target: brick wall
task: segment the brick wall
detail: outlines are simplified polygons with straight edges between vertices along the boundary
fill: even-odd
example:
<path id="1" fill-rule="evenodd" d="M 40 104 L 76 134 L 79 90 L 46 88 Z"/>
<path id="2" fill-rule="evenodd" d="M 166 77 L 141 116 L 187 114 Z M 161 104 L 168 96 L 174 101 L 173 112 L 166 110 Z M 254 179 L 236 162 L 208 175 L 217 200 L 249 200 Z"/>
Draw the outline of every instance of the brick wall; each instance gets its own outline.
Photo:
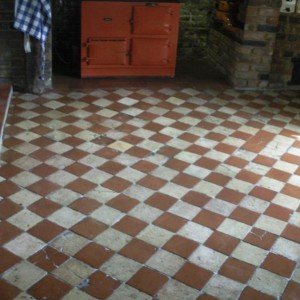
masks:
<path id="1" fill-rule="evenodd" d="M 222 29 L 211 29 L 209 36 L 209 54 L 211 58 L 234 86 L 238 88 L 266 88 L 270 86 L 270 80 L 272 60 L 277 31 L 278 29 L 280 1 L 274 0 L 263 1 L 261 0 L 249 0 L 246 15 L 245 30 L 239 29 L 230 32 Z"/>
<path id="2" fill-rule="evenodd" d="M 13 29 L 12 24 L 14 16 L 14 1 L 10 0 L 1 0 L 0 3 L 0 55 L 0 81 L 12 81 L 17 89 L 23 89 L 27 85 L 26 72 L 26 58 L 24 54 L 23 47 L 23 39 L 22 34 Z"/>
<path id="3" fill-rule="evenodd" d="M 272 68 L 271 83 L 273 87 L 283 87 L 287 86 L 290 82 L 292 77 L 293 67 L 293 59 L 300 58 L 300 14 L 294 13 L 292 14 L 281 14 L 279 21 L 279 30 L 277 35 L 276 40 L 273 59 L 272 64 Z"/>

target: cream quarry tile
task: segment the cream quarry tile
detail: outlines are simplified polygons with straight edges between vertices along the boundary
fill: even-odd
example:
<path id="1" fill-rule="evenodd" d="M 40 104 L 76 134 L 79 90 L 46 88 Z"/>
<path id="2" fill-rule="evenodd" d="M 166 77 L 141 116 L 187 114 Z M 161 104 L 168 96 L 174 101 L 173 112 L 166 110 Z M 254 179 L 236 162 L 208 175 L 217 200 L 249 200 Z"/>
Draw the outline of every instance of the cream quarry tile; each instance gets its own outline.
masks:
<path id="1" fill-rule="evenodd" d="M 209 228 L 193 222 L 187 222 L 178 232 L 178 234 L 182 236 L 190 239 L 200 243 L 204 243 L 211 235 L 214 232 Z"/>
<path id="2" fill-rule="evenodd" d="M 138 144 L 138 146 L 144 149 L 154 152 L 158 151 L 162 146 L 163 144 L 153 141 L 149 140 L 144 140 L 144 141 Z"/>
<path id="3" fill-rule="evenodd" d="M 20 190 L 20 191 L 10 196 L 8 198 L 17 204 L 21 205 L 24 207 L 26 207 L 37 201 L 42 198 L 42 197 L 36 194 L 24 189 L 25 190 Z"/>
<path id="4" fill-rule="evenodd" d="M 86 156 L 78 161 L 78 162 L 86 165 L 90 167 L 96 168 L 100 166 L 106 162 L 107 160 L 104 158 L 91 154 L 90 154 Z"/>
<path id="5" fill-rule="evenodd" d="M 112 175 L 100 170 L 96 169 L 93 169 L 89 171 L 82 176 L 80 177 L 94 183 L 98 185 L 100 185 L 109 179 L 113 177 Z"/>
<path id="6" fill-rule="evenodd" d="M 177 91 L 173 89 L 169 88 L 163 88 L 159 90 L 159 92 L 170 96 L 174 95 Z"/>
<path id="7" fill-rule="evenodd" d="M 51 221 L 67 229 L 73 226 L 80 221 L 85 218 L 85 215 L 82 214 L 78 212 L 67 207 L 63 207 L 55 212 L 50 216 L 47 218 Z"/>
<path id="8" fill-rule="evenodd" d="M 153 155 L 152 155 L 145 158 L 145 161 L 147 161 L 154 164 L 158 165 L 162 165 L 166 163 L 168 161 L 168 157 L 167 157 L 163 155 L 155 153 L 157 154 Z"/>
<path id="9" fill-rule="evenodd" d="M 73 135 L 77 138 L 81 139 L 85 141 L 90 141 L 96 139 L 98 136 L 99 135 L 95 133 L 88 130 L 84 130 L 80 132 L 75 135 Z"/>
<path id="10" fill-rule="evenodd" d="M 286 227 L 287 223 L 278 219 L 264 215 L 261 215 L 255 224 L 254 223 L 255 227 L 256 227 L 269 232 L 273 233 L 277 235 L 280 235 Z"/>
<path id="11" fill-rule="evenodd" d="M 300 186 L 300 176 L 298 175 L 292 175 L 288 181 L 288 183 L 289 183 L 296 186 Z"/>
<path id="12" fill-rule="evenodd" d="M 46 123 L 46 124 L 48 128 L 56 130 L 66 127 L 68 124 L 62 121 L 58 120 L 57 121 L 54 117 L 54 119 Z"/>
<path id="13" fill-rule="evenodd" d="M 228 136 L 234 133 L 235 131 L 235 130 L 222 126 L 218 125 L 220 126 L 215 127 L 211 132 L 219 133 L 222 134 L 226 136 Z"/>
<path id="14" fill-rule="evenodd" d="M 138 182 L 138 181 L 146 176 L 146 174 L 132 168 L 128 167 L 124 169 L 116 174 L 117 176 L 122 178 L 126 180 L 134 183 Z"/>
<path id="15" fill-rule="evenodd" d="M 118 254 L 115 254 L 115 255 L 101 266 L 100 270 L 106 274 L 107 274 L 114 278 L 125 282 L 129 280 L 142 266 L 140 263 L 135 262 L 135 261 L 122 256 Z"/>
<path id="16" fill-rule="evenodd" d="M 65 157 L 61 155 L 58 154 L 45 161 L 45 163 L 49 165 L 57 168 L 58 169 L 63 169 L 70 165 L 74 163 L 74 161 Z"/>
<path id="17" fill-rule="evenodd" d="M 233 178 L 242 170 L 238 168 L 230 165 L 224 164 L 222 164 L 216 167 L 215 172 L 219 173 L 226 176 Z"/>
<path id="18" fill-rule="evenodd" d="M 11 163 L 13 164 L 13 165 L 18 167 L 24 170 L 28 170 L 33 168 L 41 164 L 41 162 L 33 158 L 26 156 L 24 156 L 18 159 Z"/>
<path id="19" fill-rule="evenodd" d="M 179 174 L 179 172 L 175 170 L 168 168 L 164 166 L 158 166 L 155 170 L 150 173 L 150 174 L 163 179 L 170 181 Z"/>
<path id="20" fill-rule="evenodd" d="M 244 239 L 250 231 L 252 227 L 243 223 L 233 220 L 228 218 L 223 221 L 217 229 L 219 231 L 231 236 L 235 237 L 239 239 Z"/>
<path id="21" fill-rule="evenodd" d="M 298 167 L 300 167 L 295 164 L 293 164 L 279 160 L 274 164 L 273 168 L 289 173 L 293 174 L 298 168 Z"/>
<path id="22" fill-rule="evenodd" d="M 24 259 L 26 259 L 30 256 L 37 252 L 45 246 L 45 243 L 38 239 L 32 236 L 27 233 L 23 233 L 8 243 L 4 245 L 4 248 L 18 256 L 19 256 Z"/>
<path id="23" fill-rule="evenodd" d="M 238 149 L 238 150 L 234 152 L 234 156 L 241 158 L 250 162 L 250 161 L 254 160 L 257 155 L 256 153 L 253 153 L 249 151 L 242 149 Z"/>
<path id="24" fill-rule="evenodd" d="M 58 251 L 72 256 L 74 255 L 86 245 L 89 243 L 89 240 L 72 232 L 68 231 L 66 231 L 55 239 L 55 240 L 51 242 L 51 246 L 58 250 Z"/>
<path id="25" fill-rule="evenodd" d="M 122 152 L 124 152 L 130 149 L 132 146 L 131 144 L 121 141 L 117 141 L 113 143 L 108 146 L 108 147 L 116 150 Z"/>
<path id="26" fill-rule="evenodd" d="M 151 224 L 150 225 L 140 232 L 137 236 L 137 238 L 142 240 L 154 246 L 158 247 L 162 247 L 173 235 L 171 232 Z"/>
<path id="27" fill-rule="evenodd" d="M 169 276 L 174 276 L 177 272 L 183 265 L 186 261 L 184 259 L 178 256 L 164 250 L 160 249 L 146 262 L 146 265 L 153 269 L 154 269 Z"/>
<path id="28" fill-rule="evenodd" d="M 57 100 L 63 97 L 63 95 L 53 92 L 49 92 L 51 93 L 46 93 L 42 95 L 42 97 L 47 99 L 52 100 Z M 53 101 L 49 101 L 51 102 Z"/>
<path id="29" fill-rule="evenodd" d="M 31 119 L 38 116 L 39 114 L 36 113 L 32 111 L 24 111 L 26 112 L 17 113 L 16 115 L 24 119 Z"/>
<path id="30" fill-rule="evenodd" d="M 97 299 L 80 290 L 76 287 L 75 287 L 67 294 L 61 299 L 64 300 L 72 300 L 76 299 L 81 300 L 93 300 Z"/>
<path id="31" fill-rule="evenodd" d="M 201 181 L 201 182 L 197 184 L 194 188 L 194 190 L 198 192 L 206 195 L 212 198 L 216 197 L 216 195 L 224 188 L 222 187 L 217 185 L 206 181 Z"/>
<path id="32" fill-rule="evenodd" d="M 92 154 L 102 149 L 104 147 L 102 146 L 89 141 L 88 141 L 86 142 L 85 142 L 76 147 L 76 149 L 78 149 Z"/>
<path id="33" fill-rule="evenodd" d="M 30 211 L 26 209 L 24 209 L 22 210 L 16 214 L 15 214 L 7 220 L 8 222 L 21 229 L 22 230 L 26 231 L 38 223 L 43 220 L 41 217 Z"/>
<path id="34" fill-rule="evenodd" d="M 77 110 L 75 111 L 70 113 L 70 115 L 71 115 L 78 118 L 83 119 L 84 119 L 92 115 L 92 113 L 90 113 L 84 110 Z"/>
<path id="35" fill-rule="evenodd" d="M 88 94 L 92 96 L 101 98 L 106 96 L 109 94 L 108 91 L 101 89 L 97 89 Z M 103 99 L 99 99 L 101 100 Z"/>
<path id="36" fill-rule="evenodd" d="M 103 205 L 94 211 L 91 215 L 91 217 L 101 222 L 110 226 L 111 225 L 112 225 L 121 219 L 125 214 L 113 208 Z"/>
<path id="37" fill-rule="evenodd" d="M 211 271 L 214 272 L 218 272 L 218 271 L 223 264 L 227 258 L 227 256 L 203 245 L 200 245 L 192 254 L 189 258 L 189 261 L 201 267 Z"/>
<path id="38" fill-rule="evenodd" d="M 91 127 L 92 125 L 93 124 L 85 120 L 79 120 L 75 122 L 74 121 L 73 125 L 78 127 L 79 128 L 83 129 L 87 129 Z"/>
<path id="39" fill-rule="evenodd" d="M 68 97 L 73 99 L 78 100 L 86 96 L 87 95 L 86 93 L 78 92 L 75 91 L 67 94 Z"/>
<path id="40" fill-rule="evenodd" d="M 143 110 L 137 108 L 131 107 L 129 108 L 128 108 L 122 111 L 122 113 L 129 115 L 134 117 L 137 116 L 143 112 Z"/>
<path id="41" fill-rule="evenodd" d="M 156 105 L 162 101 L 157 98 L 152 97 L 148 96 L 149 97 L 145 97 L 145 98 L 141 100 L 144 102 L 152 105 Z"/>
<path id="42" fill-rule="evenodd" d="M 240 202 L 240 206 L 256 212 L 258 213 L 262 213 L 269 207 L 270 203 L 266 201 L 259 199 L 255 197 L 249 196 L 247 196 L 243 198 L 244 199 Z"/>
<path id="43" fill-rule="evenodd" d="M 292 276 L 292 280 L 298 283 L 300 283 L 300 266 L 298 266 L 295 270 Z"/>
<path id="44" fill-rule="evenodd" d="M 269 252 L 260 248 L 244 242 L 241 242 L 237 247 L 232 254 L 232 257 L 256 266 L 259 266 L 263 261 Z"/>
<path id="45" fill-rule="evenodd" d="M 250 279 L 249 284 L 252 287 L 262 292 L 275 297 L 280 297 L 284 291 L 287 284 L 287 282 L 286 278 L 280 276 L 263 269 L 258 268 L 252 278 Z"/>
<path id="46" fill-rule="evenodd" d="M 45 137 L 46 137 L 52 140 L 57 141 L 61 141 L 71 136 L 71 135 L 68 134 L 60 131 L 59 130 L 55 130 L 55 131 L 50 132 L 45 135 Z"/>
<path id="47" fill-rule="evenodd" d="M 185 101 L 176 97 L 170 97 L 165 101 L 170 103 L 172 104 L 180 106 L 181 105 L 185 103 Z"/>
<path id="48" fill-rule="evenodd" d="M 22 187 L 26 187 L 29 186 L 38 181 L 42 178 L 30 172 L 26 171 L 24 171 L 11 178 L 10 180 L 16 184 Z"/>
<path id="49" fill-rule="evenodd" d="M 178 199 L 183 197 L 189 190 L 189 189 L 179 185 L 169 182 L 170 183 L 166 183 L 160 190 L 160 192 L 168 195 Z M 197 187 L 196 185 L 195 189 Z"/>
<path id="50" fill-rule="evenodd" d="M 161 107 L 157 107 L 153 106 L 151 108 L 146 111 L 148 112 L 156 115 L 160 115 L 161 116 L 167 113 L 168 111 L 168 110 Z"/>
<path id="51" fill-rule="evenodd" d="M 294 212 L 291 216 L 290 221 L 289 219 L 289 223 L 295 225 L 295 226 L 300 227 L 300 212 Z"/>
<path id="52" fill-rule="evenodd" d="M 190 220 L 194 218 L 201 210 L 201 208 L 195 206 L 182 201 L 178 201 L 169 209 L 169 213 L 170 212 L 183 218 Z"/>
<path id="53" fill-rule="evenodd" d="M 237 206 L 228 202 L 218 199 L 211 199 L 204 207 L 205 209 L 228 217 L 233 211 Z"/>
<path id="54" fill-rule="evenodd" d="M 279 254 L 288 258 L 295 261 L 299 261 L 300 257 L 300 245 L 297 243 L 286 239 L 281 237 L 279 237 L 273 246 L 271 250 L 273 252 Z"/>
<path id="55" fill-rule="evenodd" d="M 297 210 L 300 204 L 300 199 L 295 198 L 290 196 L 279 193 L 278 193 L 272 201 L 273 204 L 275 204 L 288 208 L 288 209 Z"/>
<path id="56" fill-rule="evenodd" d="M 183 150 L 187 148 L 192 145 L 192 143 L 179 139 L 173 139 L 165 143 L 165 145 L 173 147 L 180 150 Z"/>
<path id="57" fill-rule="evenodd" d="M 231 137 L 226 137 L 222 142 L 229 145 L 236 147 L 238 147 L 238 148 L 242 146 L 245 142 L 246 141 L 237 138 Z"/>
<path id="58" fill-rule="evenodd" d="M 229 158 L 231 156 L 225 153 L 213 150 L 212 150 L 208 152 L 203 156 L 205 157 L 213 159 L 218 161 L 223 162 Z"/>
<path id="59" fill-rule="evenodd" d="M 77 179 L 77 177 L 70 173 L 63 170 L 58 170 L 58 171 L 53 173 L 45 179 L 61 186 L 64 186 L 70 183 L 76 179 Z"/>
<path id="60" fill-rule="evenodd" d="M 147 139 L 154 135 L 155 133 L 156 132 L 145 129 L 140 128 L 132 132 L 133 135 L 140 137 L 144 139 L 146 138 Z"/>
<path id="61" fill-rule="evenodd" d="M 218 142 L 216 141 L 204 138 L 200 138 L 202 139 L 198 139 L 195 143 L 197 145 L 208 149 L 212 149 L 216 147 L 218 144 Z"/>
<path id="62" fill-rule="evenodd" d="M 130 106 L 131 106 L 139 102 L 140 101 L 127 97 L 123 97 L 125 98 L 120 99 L 118 102 L 125 105 Z"/>
<path id="63" fill-rule="evenodd" d="M 249 183 L 245 181 L 233 178 L 234 179 L 231 179 L 226 186 L 228 188 L 239 192 L 244 194 L 248 194 L 253 188 L 254 187 L 252 183 Z"/>
<path id="64" fill-rule="evenodd" d="M 210 116 L 205 117 L 204 121 L 214 124 L 218 125 L 222 123 L 224 120 L 225 119 L 218 118 L 210 115 Z"/>
<path id="65" fill-rule="evenodd" d="M 259 130 L 259 129 L 245 125 L 243 125 L 237 129 L 239 130 L 239 131 L 253 135 L 255 135 Z"/>
<path id="66" fill-rule="evenodd" d="M 188 163 L 191 164 L 195 163 L 196 161 L 200 159 L 201 156 L 194 153 L 189 152 L 185 151 L 181 151 L 181 152 L 177 154 L 174 158 Z"/>
<path id="67" fill-rule="evenodd" d="M 197 118 L 189 117 L 190 116 L 185 116 L 181 118 L 180 117 L 179 121 L 186 124 L 193 126 L 195 126 L 201 121 Z"/>
<path id="68" fill-rule="evenodd" d="M 38 150 L 39 149 L 41 148 L 37 146 L 29 143 L 24 142 L 24 143 L 17 145 L 14 147 L 14 150 L 21 153 L 25 155 L 28 155 Z"/>
<path id="69" fill-rule="evenodd" d="M 114 251 L 118 251 L 120 250 L 132 240 L 132 237 L 128 235 L 116 230 L 112 228 L 109 228 L 103 232 L 94 239 L 94 242 L 101 245 Z"/>
<path id="70" fill-rule="evenodd" d="M 64 153 L 72 149 L 72 147 L 63 143 L 59 142 L 55 142 L 57 143 L 54 143 L 44 148 L 55 153 L 60 154 Z"/>
<path id="71" fill-rule="evenodd" d="M 273 179 L 267 177 L 263 177 L 258 183 L 257 181 L 257 186 L 259 186 L 272 190 L 276 192 L 280 192 L 285 185 L 285 183 L 284 182 Z"/>
<path id="72" fill-rule="evenodd" d="M 66 282 L 74 286 L 78 285 L 79 284 L 85 279 L 89 277 L 95 270 L 88 266 L 88 265 L 81 262 L 73 258 L 70 259 L 63 264 L 61 265 L 52 272 L 54 275 Z"/>
<path id="73" fill-rule="evenodd" d="M 190 128 L 185 132 L 193 134 L 199 137 L 204 137 L 207 133 L 208 135 L 209 131 L 203 128 L 196 127 L 192 127 Z M 198 141 L 200 140 L 196 141 L 196 143 L 200 142 Z"/>
<path id="74" fill-rule="evenodd" d="M 36 299 L 34 298 L 30 295 L 25 292 L 20 293 L 16 298 L 15 296 L 14 300 L 32 300 Z"/>
<path id="75" fill-rule="evenodd" d="M 143 203 L 141 203 L 139 204 L 129 212 L 129 215 L 137 218 L 145 222 L 150 223 L 154 222 L 159 216 L 163 214 L 163 210 L 162 212 L 161 210 L 148 205 Z"/>
<path id="76" fill-rule="evenodd" d="M 5 272 L 3 275 L 3 278 L 15 286 L 24 291 L 31 287 L 34 284 L 44 277 L 47 273 L 47 272 L 26 261 L 21 262 Z"/>
<path id="77" fill-rule="evenodd" d="M 229 300 L 234 299 L 238 299 L 243 289 L 244 289 L 244 285 L 240 283 L 220 275 L 215 275 L 206 285 L 203 290 L 205 292 L 220 299 Z"/>
<path id="78" fill-rule="evenodd" d="M 32 101 L 38 98 L 38 96 L 30 93 L 27 93 L 23 94 L 16 96 L 22 100 L 27 101 Z"/>
<path id="79" fill-rule="evenodd" d="M 99 203 L 103 203 L 104 204 L 118 195 L 118 193 L 108 189 L 101 186 L 99 186 L 94 189 L 88 192 L 86 195 L 88 197 L 98 201 Z"/>
<path id="80" fill-rule="evenodd" d="M 126 97 L 132 93 L 132 91 L 126 89 L 120 88 L 122 89 L 118 89 L 115 91 L 113 92 L 123 97 Z"/>
<path id="81" fill-rule="evenodd" d="M 190 165 L 184 170 L 184 174 L 185 173 L 195 177 L 202 179 L 206 178 L 211 172 L 207 169 L 202 168 L 194 165 Z"/>
<path id="82" fill-rule="evenodd" d="M 161 133 L 174 138 L 179 136 L 180 135 L 184 133 L 184 131 L 171 127 L 166 127 L 161 130 L 160 129 L 160 133 Z"/>
<path id="83" fill-rule="evenodd" d="M 123 284 L 116 290 L 114 292 L 108 299 L 109 300 L 116 300 L 131 299 L 146 300 L 150 300 L 153 298 L 148 295 L 126 284 Z"/>
<path id="84" fill-rule="evenodd" d="M 170 300 L 168 299 L 177 300 L 183 300 L 181 299 L 192 300 L 197 299 L 197 297 L 199 293 L 197 290 L 187 286 L 173 279 L 170 279 L 162 288 L 157 294 L 158 299 L 165 300 Z"/>
<path id="85" fill-rule="evenodd" d="M 69 205 L 77 199 L 81 197 L 82 197 L 82 195 L 73 191 L 68 189 L 62 188 L 47 196 L 48 199 L 57 203 L 64 206 L 68 206 Z"/>

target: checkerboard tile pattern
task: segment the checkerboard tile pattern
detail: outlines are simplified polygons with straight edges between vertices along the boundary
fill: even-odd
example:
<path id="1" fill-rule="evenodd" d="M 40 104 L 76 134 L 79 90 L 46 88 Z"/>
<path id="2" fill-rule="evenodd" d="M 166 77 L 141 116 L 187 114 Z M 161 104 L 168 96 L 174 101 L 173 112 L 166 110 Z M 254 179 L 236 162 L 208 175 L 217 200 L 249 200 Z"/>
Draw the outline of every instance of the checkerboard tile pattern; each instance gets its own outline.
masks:
<path id="1" fill-rule="evenodd" d="M 263 93 L 209 90 L 163 88 L 123 89 L 56 91 L 37 97 L 29 94 L 15 94 L 10 112 L 1 158 L 0 179 L 0 289 L 3 299 L 241 299 L 297 299 L 300 293 L 300 97 L 293 92 Z"/>

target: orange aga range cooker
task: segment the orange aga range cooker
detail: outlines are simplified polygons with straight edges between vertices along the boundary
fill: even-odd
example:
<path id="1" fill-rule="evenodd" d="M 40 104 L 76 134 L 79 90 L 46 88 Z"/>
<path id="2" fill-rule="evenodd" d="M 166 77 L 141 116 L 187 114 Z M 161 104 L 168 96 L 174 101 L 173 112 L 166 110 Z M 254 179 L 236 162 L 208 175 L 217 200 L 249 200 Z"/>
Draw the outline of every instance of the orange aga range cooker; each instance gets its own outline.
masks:
<path id="1" fill-rule="evenodd" d="M 180 5 L 179 1 L 159 1 L 155 2 L 133 1 L 82 1 L 82 8 L 81 31 L 81 77 L 135 76 L 159 76 L 174 77 L 175 73 L 177 49 L 179 22 Z"/>

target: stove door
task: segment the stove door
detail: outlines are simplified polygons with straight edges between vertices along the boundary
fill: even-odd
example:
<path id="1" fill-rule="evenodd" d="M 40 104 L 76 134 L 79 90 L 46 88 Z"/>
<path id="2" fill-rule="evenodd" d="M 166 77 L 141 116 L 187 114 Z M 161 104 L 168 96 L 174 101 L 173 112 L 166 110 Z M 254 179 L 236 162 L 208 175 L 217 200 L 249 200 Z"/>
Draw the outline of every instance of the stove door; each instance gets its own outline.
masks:
<path id="1" fill-rule="evenodd" d="M 169 58 L 170 44 L 169 39 L 163 38 L 134 38 L 132 44 L 132 55 L 131 64 L 137 66 L 166 66 L 170 64 Z"/>
<path id="2" fill-rule="evenodd" d="M 143 35 L 169 35 L 172 29 L 171 27 L 172 19 L 172 8 L 168 6 L 161 6 L 153 4 L 153 6 L 147 4 L 144 6 L 140 5 L 134 6 L 133 13 L 133 33 Z"/>
<path id="3" fill-rule="evenodd" d="M 93 66 L 100 65 L 123 66 L 128 65 L 128 41 L 125 39 L 90 39 L 87 45 L 87 56 L 86 61 L 87 65 Z"/>

